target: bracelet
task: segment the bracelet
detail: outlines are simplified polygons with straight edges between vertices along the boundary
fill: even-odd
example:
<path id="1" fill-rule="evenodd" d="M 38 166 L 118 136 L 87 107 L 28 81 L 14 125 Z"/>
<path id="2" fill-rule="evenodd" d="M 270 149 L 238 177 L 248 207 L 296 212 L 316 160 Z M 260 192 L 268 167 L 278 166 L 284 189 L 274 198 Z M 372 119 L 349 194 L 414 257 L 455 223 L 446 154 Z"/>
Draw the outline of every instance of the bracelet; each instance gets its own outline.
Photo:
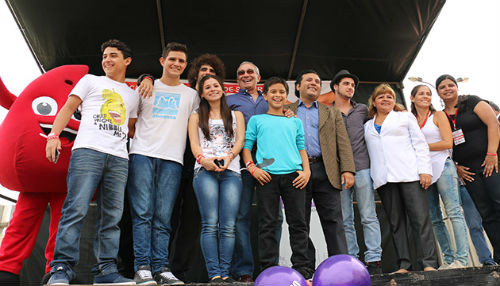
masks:
<path id="1" fill-rule="evenodd" d="M 149 76 L 147 76 L 143 78 L 143 80 L 145 79 L 149 79 L 152 83 L 153 81 L 153 79 Z"/>
<path id="2" fill-rule="evenodd" d="M 493 157 L 497 156 L 497 153 L 491 153 L 487 152 L 486 155 L 491 156 L 495 156 Z"/>
<path id="3" fill-rule="evenodd" d="M 50 133 L 49 133 L 47 137 L 47 141 L 54 139 L 59 139 L 59 134 L 55 133 L 56 132 L 52 132 Z"/>
<path id="4" fill-rule="evenodd" d="M 139 86 L 145 78 L 149 78 L 153 83 L 154 85 L 154 77 L 152 75 L 148 74 L 143 74 L 140 76 L 139 77 L 137 81 L 137 85 Z"/>
<path id="5" fill-rule="evenodd" d="M 254 164 L 254 162 L 250 160 L 251 161 L 249 161 L 244 165 L 248 168 L 250 165 Z"/>
<path id="6" fill-rule="evenodd" d="M 196 156 L 196 161 L 199 165 L 201 160 L 201 159 L 205 157 L 201 154 L 200 154 Z"/>
<path id="7" fill-rule="evenodd" d="M 253 175 L 257 169 L 256 165 L 254 169 L 253 167 L 253 171 L 250 172 L 252 177 Z"/>

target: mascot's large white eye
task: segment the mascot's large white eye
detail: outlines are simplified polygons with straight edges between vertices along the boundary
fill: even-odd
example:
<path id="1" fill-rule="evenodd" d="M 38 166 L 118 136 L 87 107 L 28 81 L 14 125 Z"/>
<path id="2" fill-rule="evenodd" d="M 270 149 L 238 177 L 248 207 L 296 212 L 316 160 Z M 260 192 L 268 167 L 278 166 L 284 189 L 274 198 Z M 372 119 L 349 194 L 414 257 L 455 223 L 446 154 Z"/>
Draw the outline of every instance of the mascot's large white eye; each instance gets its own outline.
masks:
<path id="1" fill-rule="evenodd" d="M 52 116 L 56 115 L 58 108 L 57 102 L 53 99 L 53 98 L 45 96 L 35 98 L 32 103 L 32 108 L 35 114 L 47 116 Z"/>

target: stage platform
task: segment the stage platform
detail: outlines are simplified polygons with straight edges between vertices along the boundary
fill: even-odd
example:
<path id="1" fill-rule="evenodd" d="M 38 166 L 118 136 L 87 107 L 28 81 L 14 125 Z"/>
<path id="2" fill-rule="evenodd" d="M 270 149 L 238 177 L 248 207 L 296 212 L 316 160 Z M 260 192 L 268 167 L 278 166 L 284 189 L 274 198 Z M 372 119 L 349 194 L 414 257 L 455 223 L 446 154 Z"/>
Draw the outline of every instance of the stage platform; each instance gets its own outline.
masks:
<path id="1" fill-rule="evenodd" d="M 487 266 L 480 268 L 472 268 L 445 270 L 429 272 L 417 271 L 406 274 L 399 274 L 395 275 L 385 274 L 372 276 L 372 286 L 500 286 L 500 266 Z M 253 283 L 236 283 L 230 284 L 224 283 L 218 284 L 196 283 L 189 283 L 188 286 L 204 286 L 208 285 L 221 286 L 253 286 Z M 280 285 L 268 285 L 271 286 L 282 286 Z M 85 286 L 83 284 L 78 285 Z"/>
<path id="2" fill-rule="evenodd" d="M 419 271 L 406 274 L 388 275 L 390 274 L 376 275 L 372 276 L 372 286 L 438 286 L 500 286 L 500 266 L 487 266 L 479 268 L 470 268 L 446 270 L 427 272 Z"/>
<path id="3" fill-rule="evenodd" d="M 389 274 L 375 275 L 371 277 L 372 286 L 500 286 L 500 266 L 487 266 L 480 268 L 472 268 L 445 270 L 429 272 L 417 271 L 404 274 L 391 275 Z M 185 284 L 192 286 L 221 285 L 244 286 L 242 285 L 251 286 L 254 284 L 252 283 L 214 284 L 201 284 Z M 271 286 L 282 286 L 280 285 L 268 285 Z"/>

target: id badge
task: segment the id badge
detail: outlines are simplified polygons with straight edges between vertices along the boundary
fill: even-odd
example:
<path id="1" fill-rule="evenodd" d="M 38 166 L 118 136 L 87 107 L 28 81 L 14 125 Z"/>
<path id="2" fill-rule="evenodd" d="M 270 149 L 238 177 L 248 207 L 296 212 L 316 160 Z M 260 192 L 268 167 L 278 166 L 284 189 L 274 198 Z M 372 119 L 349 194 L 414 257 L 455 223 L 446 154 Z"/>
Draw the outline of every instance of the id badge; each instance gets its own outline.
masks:
<path id="1" fill-rule="evenodd" d="M 462 130 L 460 129 L 458 129 L 452 132 L 452 133 L 454 144 L 454 145 L 458 145 L 464 143 L 465 143 L 465 138 Z"/>

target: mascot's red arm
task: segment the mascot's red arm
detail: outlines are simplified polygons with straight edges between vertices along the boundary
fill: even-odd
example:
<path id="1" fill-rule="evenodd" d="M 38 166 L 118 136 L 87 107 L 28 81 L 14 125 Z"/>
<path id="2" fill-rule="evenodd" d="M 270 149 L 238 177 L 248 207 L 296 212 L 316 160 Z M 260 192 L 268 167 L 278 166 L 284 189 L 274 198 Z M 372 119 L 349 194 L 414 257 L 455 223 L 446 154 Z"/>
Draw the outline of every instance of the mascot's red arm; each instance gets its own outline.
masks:
<path id="1" fill-rule="evenodd" d="M 10 109 L 11 106 L 16 99 L 17 98 L 14 94 L 10 93 L 4 84 L 2 79 L 0 76 L 0 106 L 4 107 L 6 109 Z"/>

